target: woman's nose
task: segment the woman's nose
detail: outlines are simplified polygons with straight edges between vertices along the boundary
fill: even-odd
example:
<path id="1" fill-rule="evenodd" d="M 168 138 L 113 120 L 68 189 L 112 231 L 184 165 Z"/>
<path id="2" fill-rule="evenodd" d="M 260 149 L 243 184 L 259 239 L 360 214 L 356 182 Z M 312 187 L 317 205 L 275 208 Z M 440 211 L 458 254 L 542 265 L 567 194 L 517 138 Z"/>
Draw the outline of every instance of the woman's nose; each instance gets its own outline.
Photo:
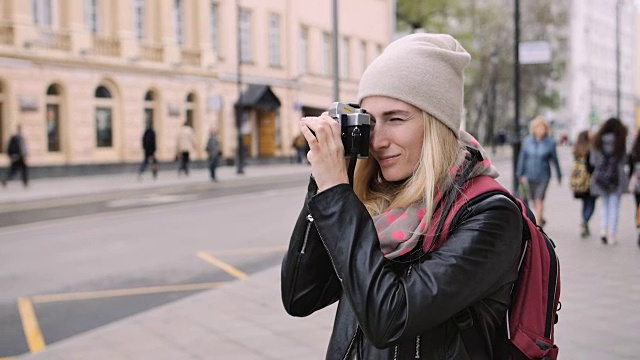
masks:
<path id="1" fill-rule="evenodd" d="M 375 150 L 381 149 L 387 147 L 389 143 L 388 139 L 382 126 L 376 124 L 371 131 L 371 148 Z"/>

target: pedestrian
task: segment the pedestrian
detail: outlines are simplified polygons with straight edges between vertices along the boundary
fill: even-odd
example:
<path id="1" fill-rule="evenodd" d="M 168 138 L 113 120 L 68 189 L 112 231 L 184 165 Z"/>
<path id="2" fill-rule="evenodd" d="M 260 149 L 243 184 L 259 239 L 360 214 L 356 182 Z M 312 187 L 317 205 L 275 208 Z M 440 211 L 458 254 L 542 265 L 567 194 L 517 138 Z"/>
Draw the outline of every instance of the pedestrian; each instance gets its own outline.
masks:
<path id="1" fill-rule="evenodd" d="M 580 226 L 580 232 L 582 239 L 590 236 L 589 222 L 594 212 L 597 197 L 591 194 L 590 190 L 591 178 L 594 168 L 590 162 L 591 154 L 590 156 L 591 143 L 588 129 L 578 133 L 577 139 L 573 147 L 574 162 L 571 177 L 571 186 L 575 198 L 580 199 L 582 203 L 582 220 Z"/>
<path id="2" fill-rule="evenodd" d="M 294 139 L 292 146 L 295 150 L 296 154 L 296 162 L 300 164 L 302 164 L 303 163 L 307 153 L 307 142 L 303 134 L 299 133 Z"/>
<path id="3" fill-rule="evenodd" d="M 544 216 L 544 201 L 547 189 L 551 176 L 551 171 L 550 164 L 554 165 L 555 171 L 557 176 L 558 184 L 561 184 L 562 174 L 558 160 L 555 140 L 549 134 L 549 125 L 544 117 L 539 116 L 530 122 L 529 127 L 529 134 L 524 140 L 518 158 L 516 175 L 520 182 L 526 184 L 529 190 L 529 199 L 533 201 L 534 211 L 537 223 L 543 227 L 546 223 Z"/>
<path id="4" fill-rule="evenodd" d="M 216 173 L 216 169 L 219 163 L 220 158 L 222 153 L 221 152 L 219 144 L 217 137 L 217 130 L 215 127 L 211 127 L 205 150 L 208 155 L 209 168 L 211 180 L 217 183 Z"/>
<path id="5" fill-rule="evenodd" d="M 628 158 L 629 160 L 629 173 L 630 175 L 629 192 L 634 194 L 636 207 L 635 220 L 638 233 L 638 237 L 637 242 L 640 247 L 640 128 L 637 132 L 631 151 Z"/>
<path id="6" fill-rule="evenodd" d="M 19 170 L 21 173 L 22 181 L 25 188 L 28 186 L 28 165 L 27 158 L 28 154 L 26 140 L 22 133 L 22 129 L 20 125 L 18 125 L 15 134 L 10 137 L 7 148 L 7 153 L 9 157 L 10 163 L 9 169 L 2 181 L 3 187 L 6 187 L 8 181 L 12 179 Z"/>
<path id="7" fill-rule="evenodd" d="M 179 131 L 177 138 L 177 148 L 176 161 L 179 161 L 178 176 L 180 176 L 181 172 L 184 172 L 186 176 L 189 176 L 189 172 L 190 154 L 195 148 L 195 137 L 194 132 L 191 126 L 186 122 L 185 122 Z"/>
<path id="8" fill-rule="evenodd" d="M 595 169 L 592 175 L 591 194 L 599 196 L 601 207 L 601 227 L 600 231 L 601 239 L 604 244 L 616 244 L 617 227 L 621 195 L 628 190 L 628 178 L 625 173 L 626 157 L 626 145 L 627 129 L 618 118 L 612 117 L 607 120 L 600 128 L 594 137 L 592 153 L 590 160 Z"/>
<path id="9" fill-rule="evenodd" d="M 408 35 L 390 44 L 362 75 L 358 91 L 358 104 L 372 116 L 369 158 L 358 160 L 353 181 L 353 188 L 349 185 L 339 124 L 325 113 L 318 117 L 305 117 L 298 123 L 310 147 L 308 155 L 312 174 L 305 203 L 295 225 L 281 271 L 282 300 L 287 313 L 304 317 L 339 300 L 326 359 L 387 359 L 398 358 L 441 359 L 470 359 L 459 330 L 456 315 L 469 309 L 483 347 L 490 355 L 494 352 L 493 341 L 503 333 L 502 326 L 510 300 L 510 291 L 516 278 L 522 235 L 522 215 L 516 204 L 505 196 L 496 194 L 473 200 L 468 213 L 455 221 L 444 245 L 432 252 L 424 234 L 441 199 L 457 195 L 460 182 L 479 175 L 497 176 L 497 172 L 476 140 L 460 129 L 463 107 L 463 71 L 471 57 L 456 40 L 449 35 L 420 33 Z M 482 154 L 482 161 L 472 154 Z"/>
<path id="10" fill-rule="evenodd" d="M 140 180 L 148 165 L 151 164 L 151 169 L 153 177 L 155 180 L 157 177 L 159 167 L 157 159 L 155 154 L 157 149 L 156 140 L 156 135 L 155 131 L 151 125 L 149 125 L 143 134 L 142 139 L 142 148 L 144 153 L 144 157 L 141 163 L 139 168 L 138 179 Z"/>

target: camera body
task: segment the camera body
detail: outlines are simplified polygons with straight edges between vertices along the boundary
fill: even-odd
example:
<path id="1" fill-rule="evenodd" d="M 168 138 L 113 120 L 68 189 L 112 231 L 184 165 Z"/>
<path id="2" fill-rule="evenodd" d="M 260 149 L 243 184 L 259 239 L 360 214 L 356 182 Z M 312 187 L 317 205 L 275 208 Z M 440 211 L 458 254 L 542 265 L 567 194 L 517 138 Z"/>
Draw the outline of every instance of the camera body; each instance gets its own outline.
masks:
<path id="1" fill-rule="evenodd" d="M 340 124 L 342 141 L 345 152 L 345 157 L 350 157 L 352 152 L 357 153 L 358 158 L 367 158 L 369 149 L 371 120 L 369 115 L 365 110 L 354 104 L 347 104 L 339 102 L 334 102 L 328 110 L 328 114 Z"/>

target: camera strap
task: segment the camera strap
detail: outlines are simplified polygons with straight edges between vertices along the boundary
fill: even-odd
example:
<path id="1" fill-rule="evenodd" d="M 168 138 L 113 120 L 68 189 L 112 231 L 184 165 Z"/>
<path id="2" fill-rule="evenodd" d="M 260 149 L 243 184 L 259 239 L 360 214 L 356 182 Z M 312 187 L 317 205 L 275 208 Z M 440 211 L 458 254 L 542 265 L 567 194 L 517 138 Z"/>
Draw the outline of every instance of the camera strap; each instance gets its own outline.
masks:
<path id="1" fill-rule="evenodd" d="M 348 175 L 349 183 L 353 188 L 353 178 L 356 164 L 358 157 L 358 153 L 360 148 L 361 138 L 361 132 L 360 128 L 356 126 L 353 130 L 351 135 L 352 143 L 350 154 L 350 158 L 348 168 Z"/>

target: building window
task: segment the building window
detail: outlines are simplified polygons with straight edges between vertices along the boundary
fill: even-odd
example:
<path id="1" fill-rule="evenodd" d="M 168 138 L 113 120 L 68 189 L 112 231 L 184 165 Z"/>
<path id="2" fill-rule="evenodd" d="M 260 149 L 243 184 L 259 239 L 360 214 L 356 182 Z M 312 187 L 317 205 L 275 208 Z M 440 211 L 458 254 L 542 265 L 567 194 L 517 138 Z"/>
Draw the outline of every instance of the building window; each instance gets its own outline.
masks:
<path id="1" fill-rule="evenodd" d="M 113 147 L 113 122 L 112 118 L 113 108 L 113 104 L 111 92 L 104 86 L 101 85 L 96 88 L 95 94 L 96 104 L 95 112 L 96 130 L 96 146 L 100 148 L 109 147 Z"/>
<path id="2" fill-rule="evenodd" d="M 133 25 L 136 36 L 136 38 L 140 40 L 145 38 L 145 0 L 134 0 L 134 7 L 133 11 L 134 23 Z"/>
<path id="3" fill-rule="evenodd" d="M 365 70 L 367 66 L 367 46 L 366 42 L 364 40 L 360 41 L 360 74 L 364 73 Z"/>
<path id="4" fill-rule="evenodd" d="M 299 71 L 302 75 L 308 72 L 308 28 L 303 26 L 300 30 L 299 49 Z"/>
<path id="5" fill-rule="evenodd" d="M 186 98 L 185 109 L 185 123 L 189 126 L 193 128 L 194 128 L 194 124 L 195 102 L 195 96 L 193 93 L 189 93 Z"/>
<path id="6" fill-rule="evenodd" d="M 331 34 L 327 33 L 323 33 L 322 40 L 322 75 L 329 75 L 331 71 L 332 56 L 331 46 L 332 48 L 331 39 L 332 41 Z"/>
<path id="7" fill-rule="evenodd" d="M 183 0 L 174 0 L 174 10 L 175 30 L 175 34 L 176 42 L 179 46 L 184 44 L 184 7 Z"/>
<path id="8" fill-rule="evenodd" d="M 85 0 L 85 19 L 88 29 L 94 34 L 98 32 L 99 26 L 99 13 L 98 8 L 99 4 L 99 0 Z"/>
<path id="9" fill-rule="evenodd" d="M 271 14 L 269 20 L 269 64 L 274 67 L 281 66 L 280 49 L 280 16 L 277 14 Z"/>
<path id="10" fill-rule="evenodd" d="M 252 62 L 251 43 L 251 11 L 246 9 L 240 9 L 239 18 L 240 30 L 240 61 L 243 63 L 247 63 Z"/>
<path id="11" fill-rule="evenodd" d="M 145 94 L 144 103 L 144 114 L 145 128 L 154 128 L 155 124 L 154 123 L 154 119 L 155 97 L 156 97 L 153 91 L 149 91 Z"/>
<path id="12" fill-rule="evenodd" d="M 32 0 L 33 21 L 35 25 L 42 27 L 52 27 L 53 23 L 52 6 L 51 0 Z"/>
<path id="13" fill-rule="evenodd" d="M 60 139 L 60 111 L 61 97 L 59 85 L 54 84 L 49 86 L 46 93 L 46 118 L 47 140 L 47 151 L 52 152 L 58 152 L 61 150 Z"/>
<path id="14" fill-rule="evenodd" d="M 219 4 L 216 2 L 212 2 L 210 6 L 210 37 L 211 47 L 216 56 L 219 56 L 220 48 L 220 27 L 219 8 Z"/>
<path id="15" fill-rule="evenodd" d="M 4 95 L 2 85 L 2 83 L 0 83 L 0 153 L 2 153 L 5 151 L 4 138 L 4 121 L 3 117 L 4 113 L 4 106 L 3 108 L 4 100 Z"/>
<path id="16" fill-rule="evenodd" d="M 340 78 L 349 78 L 350 74 L 349 73 L 349 68 L 350 64 L 349 61 L 350 57 L 349 46 L 349 38 L 343 37 L 340 42 L 340 53 L 339 51 L 340 58 Z"/>

